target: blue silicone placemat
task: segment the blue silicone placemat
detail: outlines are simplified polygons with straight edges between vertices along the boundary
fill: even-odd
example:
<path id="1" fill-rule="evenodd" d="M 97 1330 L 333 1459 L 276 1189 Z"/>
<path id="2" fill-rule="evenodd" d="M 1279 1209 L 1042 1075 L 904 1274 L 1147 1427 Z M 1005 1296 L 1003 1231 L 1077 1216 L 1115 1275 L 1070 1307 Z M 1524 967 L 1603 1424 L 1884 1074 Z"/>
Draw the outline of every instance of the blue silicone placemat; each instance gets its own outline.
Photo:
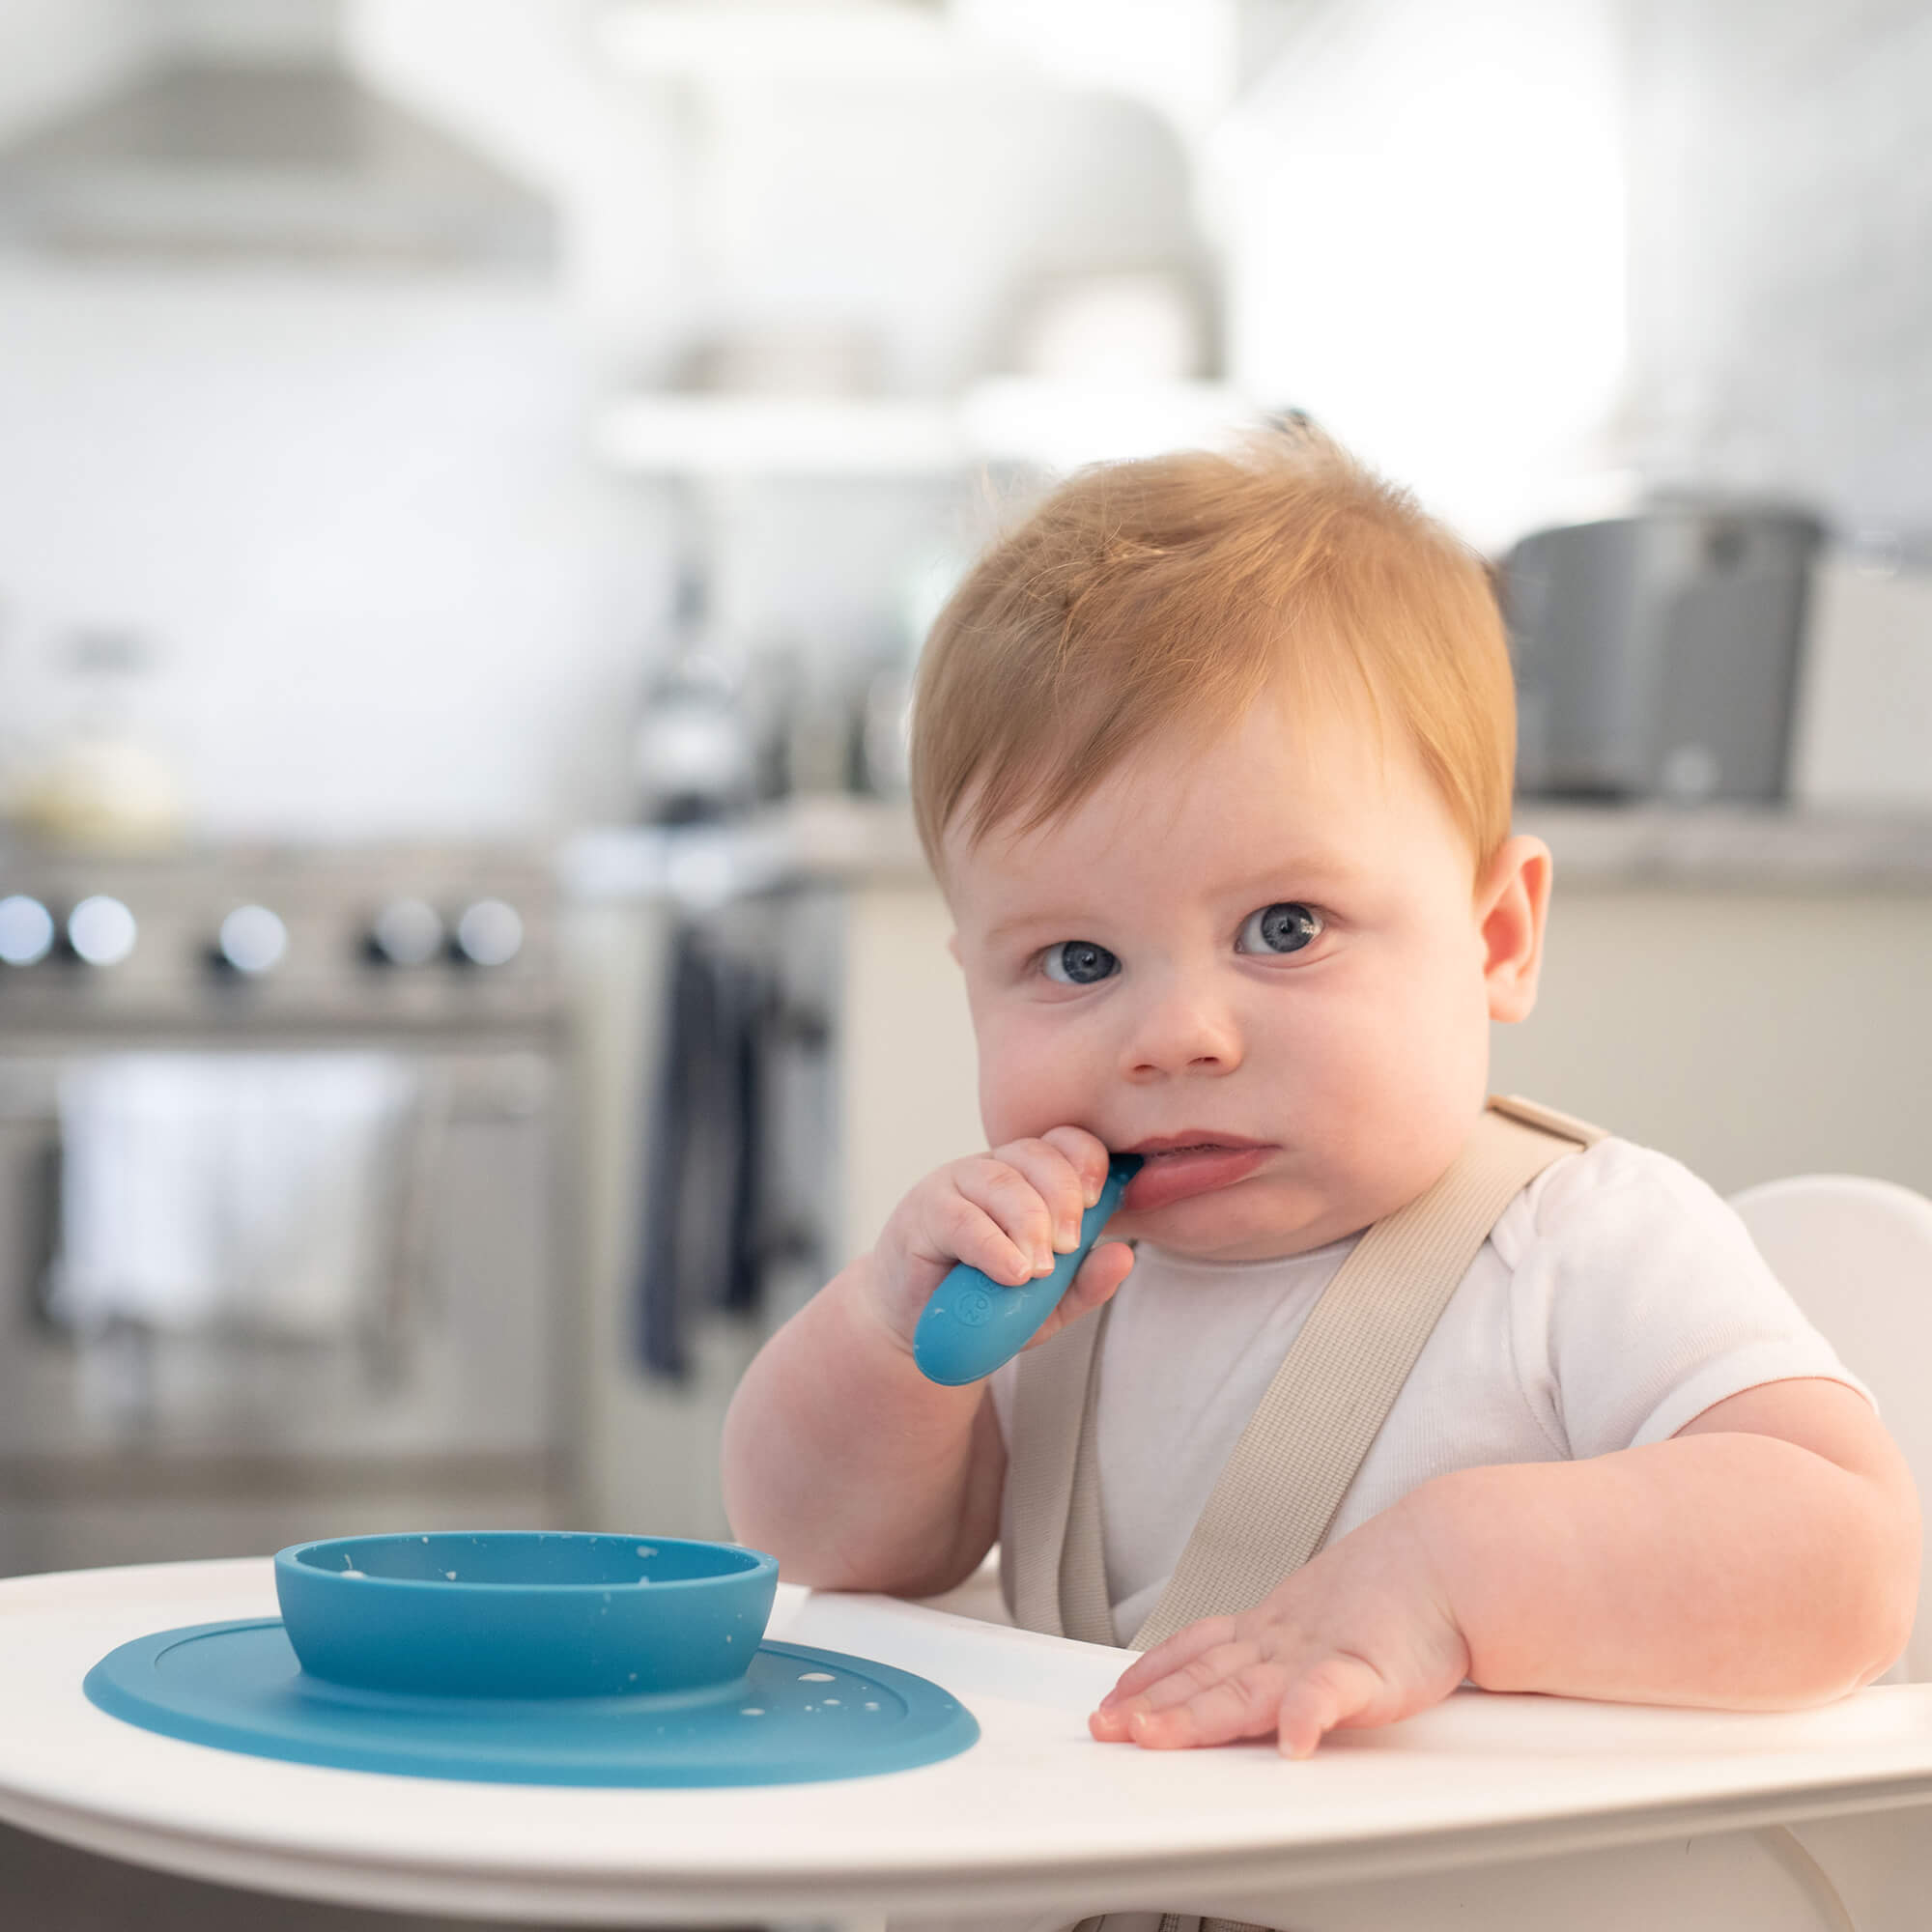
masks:
<path id="1" fill-rule="evenodd" d="M 418 1696 L 352 1689 L 303 1674 L 278 1619 L 201 1624 L 156 1634 L 123 1644 L 93 1666 L 83 1683 L 90 1701 L 118 1719 L 178 1739 L 257 1756 L 349 1769 L 456 1780 L 590 1786 L 703 1786 L 803 1782 L 869 1776 L 933 1763 L 967 1749 L 980 1735 L 973 1716 L 938 1686 L 910 1672 L 837 1653 L 779 1643 L 762 1644 L 744 1678 L 727 1687 L 659 1695 L 532 1700 Z"/>

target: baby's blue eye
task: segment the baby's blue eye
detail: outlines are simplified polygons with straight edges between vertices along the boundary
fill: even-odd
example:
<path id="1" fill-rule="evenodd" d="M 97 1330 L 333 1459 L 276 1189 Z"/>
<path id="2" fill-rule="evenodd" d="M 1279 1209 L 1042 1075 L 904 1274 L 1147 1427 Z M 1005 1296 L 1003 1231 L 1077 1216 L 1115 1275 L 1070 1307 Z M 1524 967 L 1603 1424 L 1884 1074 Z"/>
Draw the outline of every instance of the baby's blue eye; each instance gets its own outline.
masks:
<path id="1" fill-rule="evenodd" d="M 1247 952 L 1292 953 L 1307 947 L 1323 929 L 1322 919 L 1312 907 L 1299 903 L 1275 903 L 1258 910 L 1244 921 L 1236 940 L 1236 951 Z"/>
<path id="2" fill-rule="evenodd" d="M 1069 941 L 1049 946 L 1043 954 L 1042 965 L 1047 977 L 1062 983 L 1084 985 L 1095 983 L 1109 977 L 1119 969 L 1119 960 L 1108 950 L 1091 942 Z"/>

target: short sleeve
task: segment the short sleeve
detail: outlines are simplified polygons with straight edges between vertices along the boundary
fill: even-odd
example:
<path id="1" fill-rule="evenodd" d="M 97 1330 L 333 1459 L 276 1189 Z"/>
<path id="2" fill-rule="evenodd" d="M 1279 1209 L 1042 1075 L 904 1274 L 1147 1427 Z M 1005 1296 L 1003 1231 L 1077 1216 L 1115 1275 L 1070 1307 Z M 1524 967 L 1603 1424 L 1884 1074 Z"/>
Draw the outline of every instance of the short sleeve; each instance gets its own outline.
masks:
<path id="1" fill-rule="evenodd" d="M 1834 1378 L 1872 1398 L 1805 1318 L 1760 1255 L 1741 1218 L 1715 1191 L 1668 1155 L 1609 1138 L 1547 1169 L 1500 1216 L 1491 1241 L 1511 1272 L 1511 1333 L 1519 1379 L 1531 1407 L 1554 1417 L 1569 1456 L 1580 1459 L 1667 1439 L 1712 1405 L 1764 1383 L 1795 1378 Z"/>

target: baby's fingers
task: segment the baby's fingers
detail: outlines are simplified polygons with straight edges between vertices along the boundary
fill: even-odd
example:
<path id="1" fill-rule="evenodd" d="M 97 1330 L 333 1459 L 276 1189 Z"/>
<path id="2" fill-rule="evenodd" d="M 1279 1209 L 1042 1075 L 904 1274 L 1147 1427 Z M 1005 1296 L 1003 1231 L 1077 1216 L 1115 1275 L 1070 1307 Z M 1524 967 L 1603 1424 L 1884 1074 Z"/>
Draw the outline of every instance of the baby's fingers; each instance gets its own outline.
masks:
<path id="1" fill-rule="evenodd" d="M 1294 1676 L 1279 1699 L 1275 1726 L 1282 1754 L 1294 1758 L 1307 1758 L 1329 1730 L 1359 1720 L 1381 1721 L 1374 1713 L 1386 1705 L 1388 1687 L 1378 1671 L 1359 1658 L 1332 1654 L 1315 1666 Z"/>
<path id="2" fill-rule="evenodd" d="M 1288 1672 L 1278 1663 L 1254 1659 L 1250 1649 L 1246 1664 L 1198 1686 L 1176 1679 L 1105 1714 L 1096 1713 L 1089 1727 L 1105 1742 L 1122 1736 L 1147 1748 L 1163 1749 L 1209 1746 L 1275 1732 L 1281 1701 L 1289 1684 Z M 1105 1736 L 1096 1726 L 1106 1717 Z"/>
<path id="3" fill-rule="evenodd" d="M 954 1260 L 965 1262 L 995 1280 L 1016 1286 L 1033 1279 L 1037 1269 L 1037 1257 L 1030 1240 L 1025 1245 L 1015 1239 L 996 1214 L 962 1188 L 948 1193 L 931 1211 L 929 1237 L 932 1241 L 931 1259 L 940 1270 L 950 1268 Z"/>
<path id="4" fill-rule="evenodd" d="M 1104 1143 L 1087 1129 L 1071 1126 L 1050 1128 L 1041 1138 L 1065 1155 L 1080 1181 L 1083 1208 L 1096 1204 L 1108 1174 L 1111 1156 Z"/>
<path id="5" fill-rule="evenodd" d="M 954 1243 L 951 1252 L 997 1279 L 1015 1286 L 1049 1271 L 1054 1263 L 1052 1215 L 1033 1180 L 1006 1158 L 990 1155 L 960 1163 L 952 1174 L 957 1200 L 979 1212 L 974 1220 L 954 1213 L 958 1232 L 977 1231 L 979 1220 L 990 1221 L 1004 1239 L 988 1250 L 982 1242 L 976 1248 Z M 981 1252 L 993 1253 L 996 1264 L 990 1266 Z"/>
<path id="6" fill-rule="evenodd" d="M 1258 1644 L 1233 1636 L 1233 1619 L 1206 1619 L 1186 1628 L 1142 1659 L 1123 1677 L 1090 1719 L 1090 1730 L 1098 1741 L 1150 1741 L 1142 1736 L 1143 1721 L 1179 1708 L 1250 1670 L 1264 1660 Z M 1173 1742 L 1191 1743 L 1207 1740 L 1177 1736 Z"/>
<path id="7" fill-rule="evenodd" d="M 1228 1615 L 1199 1620 L 1186 1626 L 1140 1657 L 1122 1675 L 1103 1700 L 1100 1709 L 1107 1710 L 1146 1691 L 1166 1679 L 1178 1676 L 1184 1668 L 1217 1647 L 1227 1644 L 1235 1637 L 1236 1620 Z"/>
<path id="8" fill-rule="evenodd" d="M 1102 1742 L 1130 1741 L 1150 1749 L 1188 1748 L 1275 1733 L 1282 1754 L 1297 1758 L 1309 1756 L 1328 1730 L 1364 1719 L 1385 1701 L 1386 1687 L 1378 1672 L 1359 1659 L 1333 1655 L 1299 1669 L 1258 1658 L 1245 1662 L 1208 1682 L 1206 1658 L 1180 1677 L 1165 1680 L 1151 1690 L 1094 1714 L 1089 1730 Z"/>
<path id="9" fill-rule="evenodd" d="M 1050 1317 L 1028 1347 L 1049 1339 L 1062 1329 L 1104 1304 L 1122 1285 L 1134 1264 L 1134 1251 L 1122 1242 L 1105 1242 L 1094 1247 Z"/>
<path id="10" fill-rule="evenodd" d="M 1083 1216 L 1091 1198 L 1097 1198 L 1099 1182 L 1089 1185 L 1087 1176 L 1068 1150 L 1078 1151 L 1078 1142 L 1093 1140 L 1076 1129 L 1053 1129 L 1048 1136 L 1013 1141 L 995 1150 L 994 1158 L 1010 1166 L 1032 1185 L 1042 1218 L 1040 1233 L 1051 1252 L 1068 1253 L 1077 1245 Z M 1104 1179 L 1104 1149 L 1101 1174 Z"/>

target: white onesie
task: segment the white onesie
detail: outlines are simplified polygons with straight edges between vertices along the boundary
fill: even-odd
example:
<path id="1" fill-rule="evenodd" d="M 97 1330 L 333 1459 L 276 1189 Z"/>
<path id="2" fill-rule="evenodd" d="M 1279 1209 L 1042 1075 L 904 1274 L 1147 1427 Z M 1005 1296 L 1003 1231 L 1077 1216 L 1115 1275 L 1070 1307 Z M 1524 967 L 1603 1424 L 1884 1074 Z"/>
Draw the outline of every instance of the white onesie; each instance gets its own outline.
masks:
<path id="1" fill-rule="evenodd" d="M 1766 1382 L 1798 1377 L 1838 1379 L 1869 1397 L 1771 1273 L 1734 1209 L 1676 1160 L 1611 1137 L 1551 1164 L 1514 1198 L 1463 1278 L 1339 1509 L 1331 1542 L 1435 1475 L 1490 1463 L 1577 1460 L 1664 1439 L 1719 1401 Z M 1117 1639 L 1124 1645 L 1155 1605 L 1231 1452 L 1315 1301 L 1359 1236 L 1279 1261 L 1191 1262 L 1144 1243 L 1111 1316 L 1102 1360 L 1097 1434 L 1106 1574 Z M 991 1378 L 995 1410 L 1009 1440 L 1015 1363 Z"/>

